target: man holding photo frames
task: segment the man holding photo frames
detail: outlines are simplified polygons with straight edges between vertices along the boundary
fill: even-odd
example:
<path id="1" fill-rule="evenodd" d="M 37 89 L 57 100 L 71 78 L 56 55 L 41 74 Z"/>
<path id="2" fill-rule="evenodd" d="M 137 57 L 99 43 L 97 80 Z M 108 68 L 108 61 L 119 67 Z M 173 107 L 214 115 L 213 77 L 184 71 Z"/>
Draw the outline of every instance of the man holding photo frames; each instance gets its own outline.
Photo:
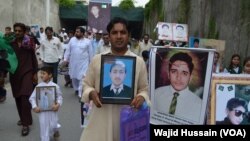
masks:
<path id="1" fill-rule="evenodd" d="M 84 89 L 82 97 L 82 102 L 88 102 L 92 99 L 94 104 L 90 115 L 90 119 L 88 125 L 84 130 L 80 139 L 80 141 L 90 140 L 93 141 L 116 141 L 120 140 L 120 111 L 123 105 L 111 104 L 102 104 L 99 98 L 100 92 L 101 54 L 97 54 L 93 59 L 89 66 L 83 85 Z M 103 54 L 107 54 L 119 56 L 132 56 L 136 57 L 136 66 L 134 90 L 133 95 L 134 93 L 134 98 L 131 103 L 131 107 L 132 106 L 139 109 L 145 100 L 149 105 L 147 72 L 145 64 L 143 60 L 138 56 L 129 50 L 127 46 L 128 45 L 129 37 L 130 30 L 129 29 L 128 23 L 125 19 L 116 17 L 116 18 L 112 19 L 108 25 L 107 30 L 109 34 L 111 45 L 111 50 L 103 53 Z"/>

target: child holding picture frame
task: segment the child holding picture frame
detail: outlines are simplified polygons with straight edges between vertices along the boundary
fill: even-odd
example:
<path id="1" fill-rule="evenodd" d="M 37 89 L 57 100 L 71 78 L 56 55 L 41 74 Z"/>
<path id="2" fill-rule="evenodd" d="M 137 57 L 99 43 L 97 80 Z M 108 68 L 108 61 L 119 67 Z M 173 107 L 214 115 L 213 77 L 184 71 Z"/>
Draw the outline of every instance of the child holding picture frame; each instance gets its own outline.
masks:
<path id="1" fill-rule="evenodd" d="M 55 139 L 56 138 L 59 137 L 59 133 L 58 128 L 59 130 L 58 117 L 58 112 L 59 108 L 62 104 L 63 100 L 62 95 L 62 93 L 59 86 L 55 83 L 51 81 L 53 72 L 53 68 L 48 66 L 45 66 L 40 69 L 40 75 L 42 82 L 39 83 L 36 87 L 31 96 L 29 100 L 32 106 L 32 108 L 34 112 L 39 114 L 40 131 L 40 135 L 41 141 L 49 141 L 51 136 L 53 135 Z"/>

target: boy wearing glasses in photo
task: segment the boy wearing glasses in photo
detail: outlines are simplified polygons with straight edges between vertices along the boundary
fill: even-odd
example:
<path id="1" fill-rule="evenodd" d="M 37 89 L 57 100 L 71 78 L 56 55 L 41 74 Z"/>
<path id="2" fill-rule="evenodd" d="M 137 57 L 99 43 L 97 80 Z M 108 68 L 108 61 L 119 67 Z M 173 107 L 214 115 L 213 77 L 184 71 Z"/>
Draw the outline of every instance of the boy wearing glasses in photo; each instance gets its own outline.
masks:
<path id="1" fill-rule="evenodd" d="M 246 110 L 246 105 L 247 105 L 246 101 L 243 100 L 238 98 L 232 98 L 227 102 L 226 111 L 227 116 L 225 117 L 223 121 L 216 121 L 216 125 L 237 125 L 241 124 L 245 116 L 247 111 Z"/>

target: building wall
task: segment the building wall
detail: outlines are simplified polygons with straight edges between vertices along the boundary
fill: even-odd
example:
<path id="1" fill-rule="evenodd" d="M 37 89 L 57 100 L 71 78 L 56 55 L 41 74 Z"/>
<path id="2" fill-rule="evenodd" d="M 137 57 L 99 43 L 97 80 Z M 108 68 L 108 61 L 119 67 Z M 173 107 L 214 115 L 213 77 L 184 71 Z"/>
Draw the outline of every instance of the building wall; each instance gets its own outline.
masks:
<path id="1" fill-rule="evenodd" d="M 0 0 L 0 16 L 1 22 L 0 27 L 0 31 L 3 32 L 6 26 L 10 26 L 12 27 L 14 23 L 19 22 L 21 22 L 28 25 L 37 24 L 43 27 L 50 26 L 52 26 L 56 32 L 60 28 L 59 11 L 59 6 L 56 2 L 55 0 L 48 0 L 50 2 L 49 15 L 49 21 L 47 25 L 46 16 L 46 9 L 47 3 L 46 5 L 47 0 L 4 0 Z"/>
<path id="2" fill-rule="evenodd" d="M 218 33 L 218 40 L 225 40 L 226 44 L 226 48 L 224 53 L 225 57 L 223 66 L 228 66 L 230 62 L 231 56 L 236 53 L 240 55 L 242 59 L 241 63 L 245 57 L 250 56 L 250 32 L 247 32 L 247 27 L 250 22 L 250 20 L 246 21 L 241 19 L 241 11 L 248 13 L 248 9 L 242 9 L 241 4 L 242 0 L 190 0 L 190 5 L 188 6 L 189 10 L 185 24 L 188 24 L 189 36 L 193 36 L 197 37 L 206 38 L 208 37 L 209 29 L 209 21 L 213 18 L 215 23 L 216 29 Z M 144 32 L 150 34 L 153 38 L 155 34 L 154 29 L 158 21 L 163 21 L 167 22 L 174 23 L 178 22 L 178 7 L 183 0 L 160 0 L 163 1 L 164 20 L 159 19 L 159 13 L 157 13 L 157 8 L 155 8 L 151 11 L 150 20 L 144 22 Z"/>

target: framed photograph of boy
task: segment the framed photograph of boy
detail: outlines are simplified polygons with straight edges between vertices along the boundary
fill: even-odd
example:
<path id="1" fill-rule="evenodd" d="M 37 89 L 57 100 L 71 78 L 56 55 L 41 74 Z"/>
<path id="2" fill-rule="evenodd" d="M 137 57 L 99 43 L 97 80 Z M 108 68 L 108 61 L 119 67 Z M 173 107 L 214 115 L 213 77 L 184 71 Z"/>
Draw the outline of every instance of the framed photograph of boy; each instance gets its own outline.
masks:
<path id="1" fill-rule="evenodd" d="M 56 87 L 54 86 L 45 86 L 41 87 L 36 87 L 36 101 L 37 105 L 40 109 L 42 111 L 48 111 L 52 110 L 52 105 L 56 103 Z"/>
<path id="2" fill-rule="evenodd" d="M 217 125 L 243 125 L 250 124 L 250 111 L 249 113 L 250 106 L 250 76 L 243 74 L 238 75 L 232 74 L 213 74 L 211 92 L 211 98 L 210 115 L 210 121 L 209 119 L 210 124 Z"/>
<path id="3" fill-rule="evenodd" d="M 173 28 L 172 26 L 173 32 L 173 40 L 176 41 L 188 42 L 188 26 L 187 24 L 183 24 L 173 23 Z"/>
<path id="4" fill-rule="evenodd" d="M 159 21 L 157 25 L 158 29 L 158 39 L 161 40 L 166 40 L 171 41 L 173 40 L 173 36 L 172 33 L 173 33 L 172 28 L 172 23 L 160 22 Z"/>
<path id="5" fill-rule="evenodd" d="M 214 52 L 216 50 L 206 49 L 184 48 L 169 47 L 171 48 L 156 47 L 151 48 L 150 76 L 150 92 L 152 105 L 150 115 L 150 123 L 156 125 L 172 125 L 193 124 L 197 124 L 201 125 L 204 124 L 206 116 L 206 110 L 208 103 L 209 92 L 210 88 L 210 84 L 212 72 L 212 67 Z"/>
<path id="6" fill-rule="evenodd" d="M 131 56 L 122 56 L 106 55 L 102 55 L 101 62 L 101 68 L 100 89 L 100 99 L 103 104 L 122 104 L 129 105 L 132 101 L 134 97 L 134 88 L 135 70 L 136 58 Z"/>
<path id="7" fill-rule="evenodd" d="M 30 26 L 30 30 L 31 34 L 37 38 L 40 38 L 40 26 L 36 24 Z"/>

